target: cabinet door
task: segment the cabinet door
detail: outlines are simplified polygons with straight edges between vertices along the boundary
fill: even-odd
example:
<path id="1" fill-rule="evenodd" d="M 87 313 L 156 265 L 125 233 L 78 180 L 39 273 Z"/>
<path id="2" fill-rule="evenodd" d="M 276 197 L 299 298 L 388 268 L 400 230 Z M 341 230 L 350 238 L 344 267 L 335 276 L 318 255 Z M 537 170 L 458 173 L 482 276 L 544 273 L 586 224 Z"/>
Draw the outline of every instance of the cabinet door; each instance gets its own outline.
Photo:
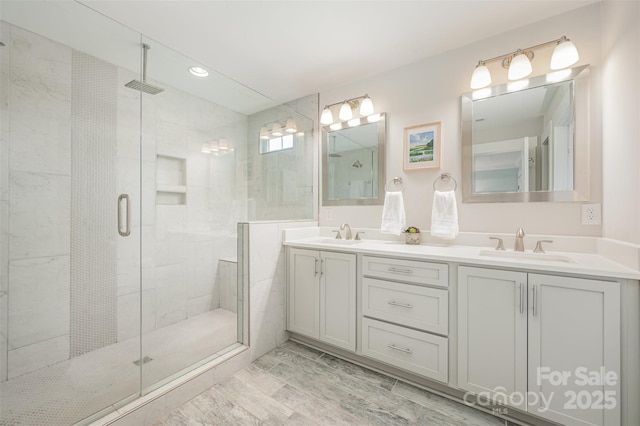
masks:
<path id="1" fill-rule="evenodd" d="M 346 350 L 355 351 L 356 347 L 356 256 L 352 254 L 321 252 L 320 279 L 320 316 L 319 339 Z"/>
<path id="2" fill-rule="evenodd" d="M 620 314 L 619 283 L 543 275 L 529 274 L 529 391 L 536 394 L 537 398 L 530 398 L 530 412 L 563 424 L 588 425 L 620 425 Z M 583 384 L 584 375 L 602 375 L 602 369 L 616 375 L 609 383 Z"/>
<path id="3" fill-rule="evenodd" d="M 309 336 L 317 339 L 319 326 L 319 302 L 318 298 L 319 286 L 319 253 L 316 251 L 290 248 L 288 258 L 288 315 L 287 319 L 288 330 Z"/>
<path id="4" fill-rule="evenodd" d="M 525 395 L 527 388 L 527 338 L 526 288 L 527 278 L 526 273 L 466 267 L 458 267 L 458 387 L 476 393 L 493 394 L 498 400 L 497 393 L 509 395 Z M 521 399 L 522 403 L 513 406 L 526 410 L 524 398 L 514 398 L 510 401 L 516 403 Z"/>

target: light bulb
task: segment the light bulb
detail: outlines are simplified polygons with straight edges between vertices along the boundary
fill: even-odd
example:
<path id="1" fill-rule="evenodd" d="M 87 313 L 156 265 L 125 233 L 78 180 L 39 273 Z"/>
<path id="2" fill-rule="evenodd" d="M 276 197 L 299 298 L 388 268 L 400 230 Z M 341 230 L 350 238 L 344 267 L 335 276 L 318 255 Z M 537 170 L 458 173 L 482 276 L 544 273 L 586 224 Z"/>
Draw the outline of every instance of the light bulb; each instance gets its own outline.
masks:
<path id="1" fill-rule="evenodd" d="M 492 81 L 490 73 L 487 67 L 483 62 L 479 62 L 474 71 L 471 78 L 470 87 L 473 89 L 478 89 L 483 88 L 490 85 Z"/>
<path id="2" fill-rule="evenodd" d="M 289 133 L 294 133 L 297 131 L 297 127 L 295 121 L 291 118 L 287 120 L 285 127 L 285 131 Z"/>
<path id="3" fill-rule="evenodd" d="M 328 125 L 332 124 L 333 122 L 333 116 L 331 110 L 326 105 L 322 112 L 320 120 L 321 124 Z"/>
<path id="4" fill-rule="evenodd" d="M 518 80 L 528 76 L 532 71 L 532 66 L 530 61 L 528 57 L 525 53 L 518 49 L 509 66 L 508 75 L 508 80 Z"/>
<path id="5" fill-rule="evenodd" d="M 570 40 L 563 37 L 564 41 L 560 41 L 554 50 L 551 60 L 550 65 L 551 70 L 557 70 L 565 68 L 570 66 L 576 63 L 579 59 L 579 55 L 576 47 Z"/>
<path id="6" fill-rule="evenodd" d="M 205 69 L 201 67 L 197 66 L 193 66 L 189 68 L 189 72 L 193 75 L 197 77 L 203 78 L 208 76 L 209 72 Z"/>
<path id="7" fill-rule="evenodd" d="M 339 111 L 339 119 L 343 121 L 346 121 L 352 119 L 353 117 L 352 109 L 351 108 L 347 101 L 344 101 Z"/>
<path id="8" fill-rule="evenodd" d="M 368 94 L 366 94 L 360 105 L 360 110 L 359 108 L 360 115 L 365 116 L 366 116 L 370 115 L 374 113 L 374 108 L 371 100 Z"/>
<path id="9" fill-rule="evenodd" d="M 262 140 L 267 140 L 270 138 L 268 129 L 267 128 L 263 126 L 264 127 L 261 127 L 259 134 L 259 138 Z"/>
<path id="10" fill-rule="evenodd" d="M 279 137 L 283 135 L 281 125 L 277 122 L 272 125 L 272 127 L 271 132 L 273 136 Z"/>

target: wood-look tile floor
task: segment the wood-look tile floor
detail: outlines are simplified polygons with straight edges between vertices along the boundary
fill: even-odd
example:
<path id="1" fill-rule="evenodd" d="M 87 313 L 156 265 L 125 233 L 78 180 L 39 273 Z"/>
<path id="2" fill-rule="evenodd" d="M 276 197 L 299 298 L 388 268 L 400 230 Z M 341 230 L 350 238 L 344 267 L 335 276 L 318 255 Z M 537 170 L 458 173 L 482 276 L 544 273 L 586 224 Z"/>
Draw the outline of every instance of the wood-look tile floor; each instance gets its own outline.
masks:
<path id="1" fill-rule="evenodd" d="M 506 421 L 464 405 L 436 395 L 379 373 L 361 367 L 292 341 L 288 342 L 268 353 L 228 379 L 216 385 L 168 414 L 157 422 L 155 426 L 198 425 L 409 425 L 504 426 Z"/>

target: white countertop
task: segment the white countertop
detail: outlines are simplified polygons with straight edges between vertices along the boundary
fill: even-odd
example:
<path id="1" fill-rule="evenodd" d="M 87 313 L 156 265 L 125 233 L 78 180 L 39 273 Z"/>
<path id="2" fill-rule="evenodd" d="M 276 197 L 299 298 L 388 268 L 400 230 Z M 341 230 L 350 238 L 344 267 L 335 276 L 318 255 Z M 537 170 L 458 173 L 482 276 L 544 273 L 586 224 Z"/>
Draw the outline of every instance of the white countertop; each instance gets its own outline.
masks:
<path id="1" fill-rule="evenodd" d="M 414 259 L 506 268 L 512 268 L 534 271 L 563 273 L 577 275 L 587 275 L 600 278 L 616 278 L 640 280 L 640 271 L 622 265 L 597 254 L 588 253 L 558 252 L 547 250 L 545 254 L 540 255 L 528 250 L 523 255 L 510 250 L 503 252 L 497 252 L 491 247 L 480 247 L 476 246 L 424 244 L 420 245 L 409 245 L 398 241 L 386 240 L 364 240 L 357 242 L 346 242 L 342 240 L 334 240 L 329 236 L 315 235 L 311 236 L 308 231 L 298 235 L 293 234 L 285 236 L 283 244 L 287 246 L 310 249 L 315 249 L 383 256 L 393 256 Z"/>

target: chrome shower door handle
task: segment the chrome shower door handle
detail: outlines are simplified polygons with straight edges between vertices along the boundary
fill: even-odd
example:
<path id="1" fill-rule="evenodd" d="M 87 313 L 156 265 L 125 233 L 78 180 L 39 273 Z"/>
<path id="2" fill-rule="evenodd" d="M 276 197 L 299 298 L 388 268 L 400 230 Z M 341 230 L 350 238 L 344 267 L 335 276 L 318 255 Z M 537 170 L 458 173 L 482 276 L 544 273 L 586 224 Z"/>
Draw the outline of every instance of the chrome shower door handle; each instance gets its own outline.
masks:
<path id="1" fill-rule="evenodd" d="M 118 231 L 120 235 L 125 237 L 130 235 L 131 231 L 130 226 L 131 215 L 130 198 L 129 194 L 121 194 L 118 198 L 117 217 L 118 215 Z M 125 203 L 124 207 L 125 211 L 125 217 L 124 230 L 123 227 L 123 202 Z"/>

